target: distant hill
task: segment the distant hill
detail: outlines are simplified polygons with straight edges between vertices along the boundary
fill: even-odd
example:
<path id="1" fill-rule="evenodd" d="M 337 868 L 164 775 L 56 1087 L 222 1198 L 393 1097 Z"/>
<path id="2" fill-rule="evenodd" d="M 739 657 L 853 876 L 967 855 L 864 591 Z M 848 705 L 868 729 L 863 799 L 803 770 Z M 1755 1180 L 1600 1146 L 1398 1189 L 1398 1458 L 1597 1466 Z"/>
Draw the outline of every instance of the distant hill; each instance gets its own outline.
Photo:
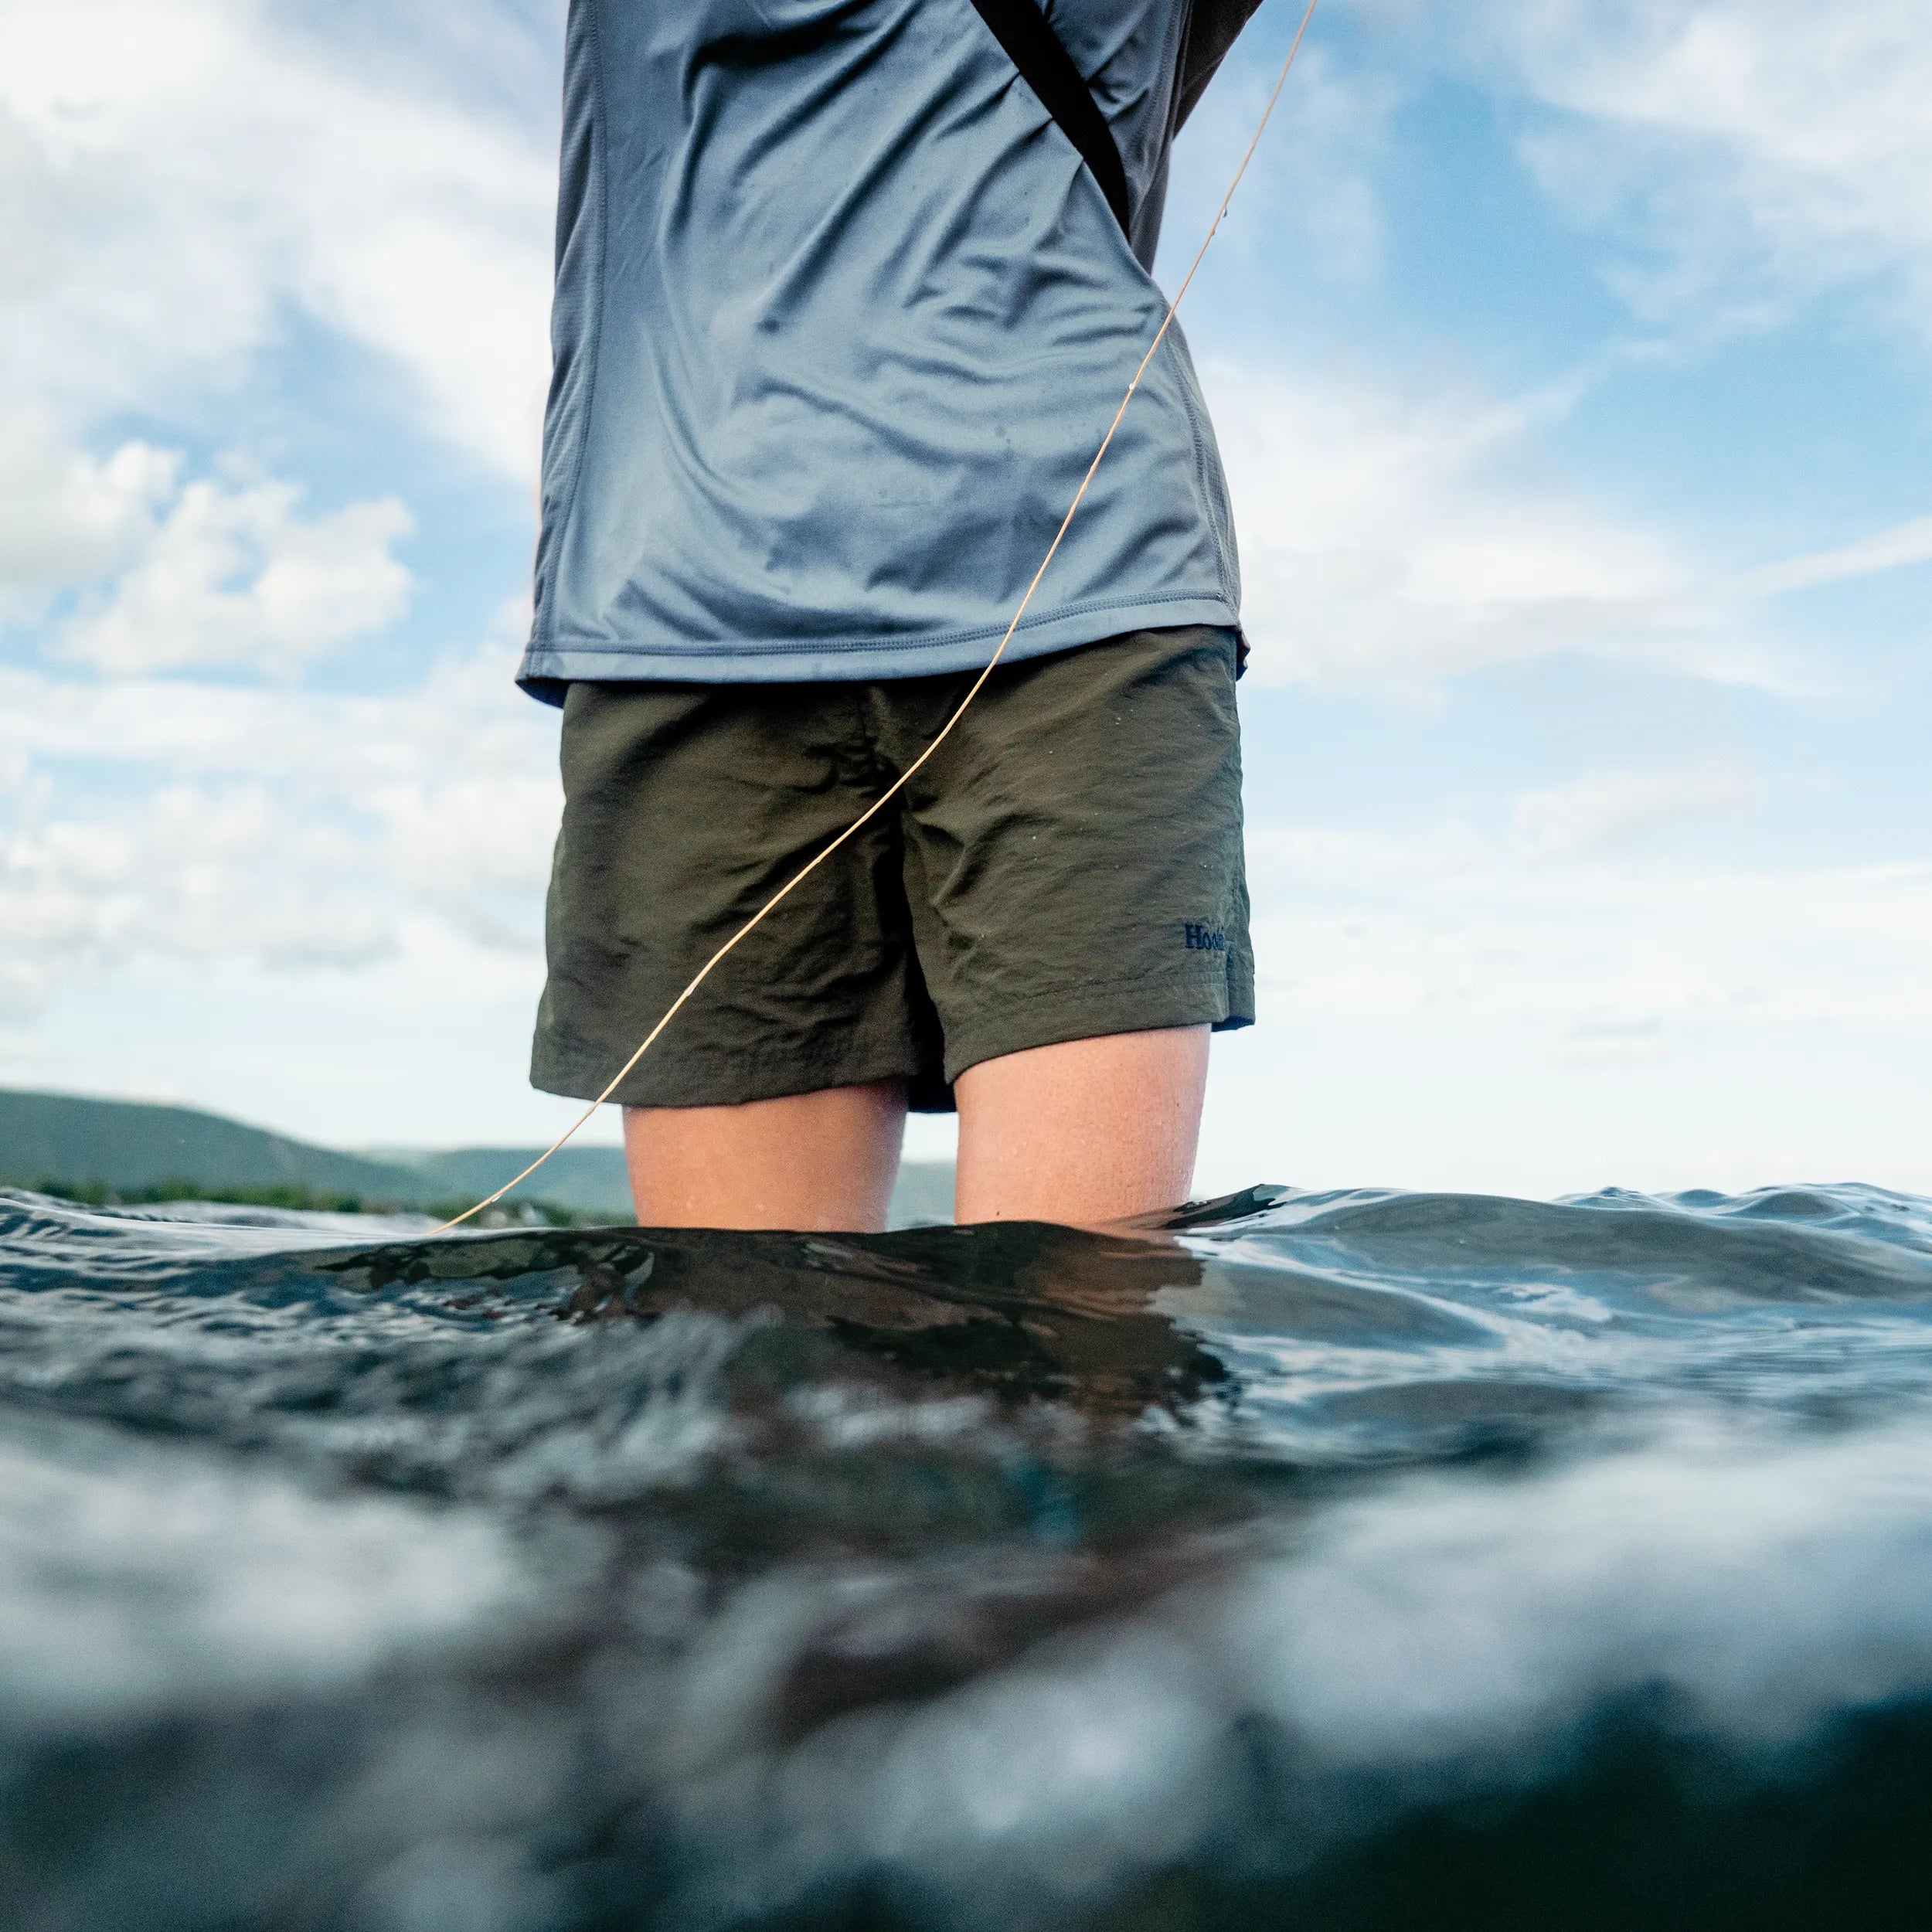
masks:
<path id="1" fill-rule="evenodd" d="M 447 1197 L 426 1175 L 413 1169 L 318 1147 L 193 1108 L 0 1090 L 0 1182 L 31 1187 L 56 1183 L 131 1193 L 182 1183 L 226 1190 L 287 1187 L 356 1197 L 368 1204 L 416 1208 Z"/>
<path id="2" fill-rule="evenodd" d="M 507 1198 L 542 1199 L 573 1211 L 628 1222 L 633 1216 L 624 1152 L 616 1147 L 572 1145 L 558 1151 L 531 1181 Z M 415 1175 L 439 1201 L 481 1199 L 530 1164 L 542 1150 L 535 1148 L 471 1148 L 437 1152 L 388 1148 L 366 1150 L 363 1158 Z"/>
<path id="3" fill-rule="evenodd" d="M 629 1223 L 634 1219 L 625 1158 L 619 1148 L 569 1146 L 560 1150 L 523 1188 L 514 1190 L 506 1199 L 541 1200 L 574 1213 Z M 472 1148 L 439 1152 L 392 1149 L 367 1150 L 366 1158 L 406 1168 L 423 1179 L 437 1201 L 481 1199 L 533 1161 L 542 1150 L 533 1148 Z M 909 1162 L 902 1166 L 890 1212 L 893 1225 L 951 1221 L 954 1171 L 951 1163 Z"/>
<path id="4" fill-rule="evenodd" d="M 384 1149 L 357 1154 L 325 1148 L 191 1107 L 0 1089 L 0 1185 L 170 1198 L 273 1192 L 355 1201 L 366 1208 L 427 1209 L 478 1200 L 536 1158 L 539 1148 L 473 1148 L 439 1152 Z M 507 1198 L 548 1204 L 573 1214 L 626 1223 L 633 1219 L 623 1153 L 614 1147 L 570 1147 L 560 1150 L 533 1179 Z M 895 1223 L 950 1219 L 951 1168 L 939 1164 L 910 1164 L 903 1169 L 893 1208 Z"/>

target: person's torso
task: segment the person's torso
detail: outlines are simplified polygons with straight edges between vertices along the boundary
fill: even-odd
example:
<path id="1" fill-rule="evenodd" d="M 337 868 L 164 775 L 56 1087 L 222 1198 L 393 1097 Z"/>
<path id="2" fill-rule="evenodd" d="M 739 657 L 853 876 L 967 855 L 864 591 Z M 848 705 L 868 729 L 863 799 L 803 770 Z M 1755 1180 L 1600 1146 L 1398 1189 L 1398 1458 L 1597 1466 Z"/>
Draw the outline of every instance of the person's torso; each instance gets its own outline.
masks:
<path id="1" fill-rule="evenodd" d="M 1165 306 L 1147 269 L 1158 235 L 1189 0 L 1054 0 L 1047 18 L 1110 123 L 1130 183 L 1131 245 L 1084 165 L 967 0 L 573 0 L 569 39 L 556 338 L 531 676 L 588 675 L 537 666 L 539 654 L 603 653 L 614 675 L 651 675 L 669 657 L 698 676 L 876 675 L 953 668 L 1011 614 Z M 1104 635 L 1109 608 L 1141 624 L 1168 598 L 1181 621 L 1233 621 L 1233 566 L 1218 465 L 1183 344 L 1157 357 L 1017 650 Z"/>

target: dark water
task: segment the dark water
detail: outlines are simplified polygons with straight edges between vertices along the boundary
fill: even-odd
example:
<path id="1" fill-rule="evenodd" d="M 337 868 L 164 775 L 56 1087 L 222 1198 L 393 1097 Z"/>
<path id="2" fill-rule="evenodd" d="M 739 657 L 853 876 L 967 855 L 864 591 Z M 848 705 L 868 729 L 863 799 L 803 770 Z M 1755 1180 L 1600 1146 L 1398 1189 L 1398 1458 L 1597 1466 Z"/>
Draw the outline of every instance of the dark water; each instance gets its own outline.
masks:
<path id="1" fill-rule="evenodd" d="M 1141 1239 L 1026 1227 L 917 1230 L 870 1239 L 526 1231 L 430 1242 L 398 1225 L 228 1210 L 92 1212 L 0 1196 L 0 1924 L 40 1931 L 577 1932 L 617 1927 L 1012 1928 L 1863 1927 L 1923 1923 L 1932 1821 L 1932 1202 L 1852 1186 L 1737 1196 L 1603 1195 L 1556 1206 L 1464 1196 L 1254 1192 Z"/>

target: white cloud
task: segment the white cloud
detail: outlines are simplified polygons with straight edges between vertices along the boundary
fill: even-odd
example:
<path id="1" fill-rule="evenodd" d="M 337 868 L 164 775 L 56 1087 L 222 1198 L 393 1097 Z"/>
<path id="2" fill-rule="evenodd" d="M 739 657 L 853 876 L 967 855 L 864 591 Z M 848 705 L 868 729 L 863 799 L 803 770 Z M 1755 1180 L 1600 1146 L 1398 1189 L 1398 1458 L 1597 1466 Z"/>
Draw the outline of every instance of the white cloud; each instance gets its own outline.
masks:
<path id="1" fill-rule="evenodd" d="M 270 972 L 369 966 L 427 942 L 409 936 L 428 920 L 461 942 L 532 959 L 560 798 L 554 770 L 554 718 L 509 690 L 512 653 L 497 647 L 442 665 L 415 692 L 389 700 L 132 679 L 105 685 L 66 684 L 36 672 L 0 670 L 0 1001 L 19 1017 L 80 984 L 155 962 L 250 963 Z M 70 760 L 87 760 L 84 781 L 69 784 L 63 773 Z"/>
<path id="2" fill-rule="evenodd" d="M 1519 847 L 1529 852 L 1556 857 L 1601 852 L 1648 832 L 1715 811 L 1733 811 L 1753 803 L 1759 789 L 1749 774 L 1731 764 L 1706 764 L 1667 770 L 1604 773 L 1583 777 L 1562 786 L 1526 791 L 1514 801 L 1511 821 Z"/>
<path id="3" fill-rule="evenodd" d="M 393 923 L 369 893 L 352 841 L 291 811 L 261 788 L 170 784 L 145 793 L 139 811 L 103 818 L 60 815 L 0 835 L 0 1001 L 17 1014 L 31 1012 L 74 982 L 152 957 L 198 961 L 253 960 L 273 968 L 362 964 L 393 949 Z"/>
<path id="4" fill-rule="evenodd" d="M 293 308 L 376 351 L 406 372 L 430 426 L 499 471 L 522 478 L 532 469 L 543 383 L 555 157 L 547 125 L 454 98 L 445 83 L 473 37 L 451 30 L 441 64 L 396 73 L 281 23 L 250 0 L 91 0 L 88 5 L 0 12 L 0 207 L 7 207 L 18 298 L 0 317 L 0 389 L 51 402 L 72 422 L 233 382 Z"/>
<path id="5" fill-rule="evenodd" d="M 1922 0 L 1842 0 L 1823 9 L 1790 0 L 1706 0 L 1690 8 L 1660 0 L 1492 0 L 1482 26 L 1520 86 L 1568 118 L 1534 138 L 1529 149 L 1546 182 L 1587 218 L 1617 223 L 1641 247 L 1646 266 L 1625 276 L 1625 287 L 1648 311 L 1696 325 L 1777 315 L 1792 297 L 1825 285 L 1876 277 L 1894 282 L 1893 313 L 1932 341 L 1932 202 L 1923 185 L 1932 175 L 1932 44 Z"/>
<path id="6" fill-rule="evenodd" d="M 151 534 L 155 514 L 174 492 L 180 464 L 179 454 L 130 440 L 99 461 L 65 445 L 43 416 L 25 414 L 0 420 L 0 615 L 24 604 L 23 595 L 90 581 L 115 567 L 140 539 Z"/>
<path id="7" fill-rule="evenodd" d="M 1218 1044 L 1197 1189 L 1216 1192 L 1267 1178 L 1315 1186 L 1382 1185 L 1543 1194 L 1604 1186 L 1744 1188 L 1776 1182 L 1851 1179 L 1923 1191 L 1932 1181 L 1932 1140 L 1922 1107 L 1932 1029 L 1923 986 L 1932 950 L 1932 863 L 1746 861 L 1719 825 L 1657 843 L 1632 841 L 1561 854 L 1540 844 L 1536 808 L 1493 830 L 1454 818 L 1408 831 L 1263 825 L 1250 832 L 1260 1023 Z"/>
<path id="8" fill-rule="evenodd" d="M 1598 505 L 1544 453 L 1539 436 L 1567 413 L 1601 370 L 1589 367 L 1525 398 L 1498 400 L 1469 386 L 1397 383 L 1349 365 L 1281 370 L 1210 359 L 1202 368 L 1237 516 L 1244 608 L 1257 681 L 1385 689 L 1422 688 L 1482 668 L 1570 653 L 1807 700 L 1843 685 L 1845 667 L 1787 642 L 1761 607 L 1782 594 L 1932 561 L 1932 518 L 1917 518 L 1842 546 L 1740 572 L 1717 567 L 1674 539 Z"/>
<path id="9" fill-rule="evenodd" d="M 1819 12 L 1787 0 L 1493 0 L 1450 15 L 1403 0 L 1376 0 L 1386 32 L 1377 48 L 1299 73 L 1262 157 L 1297 141 L 1295 173 L 1243 184 L 1245 213 L 1219 241 L 1208 275 L 1225 278 L 1260 234 L 1274 246 L 1266 281 L 1232 276 L 1244 309 L 1281 303 L 1282 263 L 1290 260 L 1318 324 L 1334 328 L 1333 305 L 1301 278 L 1374 264 L 1379 220 L 1365 190 L 1400 181 L 1400 148 L 1388 139 L 1393 104 L 1447 68 L 1500 96 L 1543 188 L 1599 234 L 1597 267 L 1680 342 L 1774 321 L 1821 287 L 1859 283 L 1932 342 L 1932 45 L 1921 0 L 1852 0 Z M 1791 590 L 1922 561 L 1932 553 L 1927 520 L 1753 572 L 1700 551 L 1683 524 L 1596 501 L 1539 448 L 1539 433 L 1597 385 L 1670 349 L 1658 340 L 1604 347 L 1544 393 L 1498 400 L 1440 376 L 1406 383 L 1385 372 L 1259 354 L 1202 363 L 1235 500 L 1258 679 L 1400 689 L 1490 665 L 1575 652 L 1808 698 L 1842 680 L 1843 651 L 1814 648 L 1802 662 L 1767 599 Z M 1236 96 L 1266 83 L 1253 32 L 1185 168 L 1177 211 L 1219 193 L 1252 118 Z M 1307 223 L 1335 189 L 1360 247 L 1318 248 Z"/>
<path id="10" fill-rule="evenodd" d="M 513 923 L 507 908 L 528 910 L 547 881 L 557 816 L 557 783 L 548 768 L 486 773 L 441 773 L 431 778 L 406 780 L 376 787 L 366 805 L 383 824 L 391 875 L 420 904 L 440 909 L 474 940 L 515 946 L 529 943 L 530 922 Z"/>
<path id="11" fill-rule="evenodd" d="M 62 654 L 107 672 L 126 675 L 199 665 L 245 665 L 281 675 L 400 617 L 407 604 L 412 578 L 389 547 L 413 527 L 406 509 L 393 499 L 354 504 L 307 521 L 296 514 L 301 492 L 286 483 L 260 482 L 229 489 L 204 479 L 189 484 L 168 509 L 137 561 L 119 579 L 105 603 L 83 611 L 64 630 Z"/>
<path id="12" fill-rule="evenodd" d="M 1932 561 L 1932 515 L 1917 519 L 1832 549 L 1791 559 L 1753 573 L 1743 587 L 1757 594 L 1770 595 L 1847 580 Z"/>
<path id="13" fill-rule="evenodd" d="M 1715 614 L 1693 601 L 1694 573 L 1661 538 L 1599 512 L 1538 452 L 1534 433 L 1543 403 L 1505 406 L 1464 390 L 1402 391 L 1349 369 L 1281 374 L 1212 362 L 1204 369 L 1240 530 L 1245 618 L 1255 646 L 1254 672 L 1262 680 L 1405 685 L 1569 650 L 1669 661 L 1676 672 L 1730 680 L 1775 682 L 1781 674 L 1767 653 L 1745 648 Z"/>
<path id="14" fill-rule="evenodd" d="M 1628 845 L 1645 825 L 1735 807 L 1747 795 L 1740 775 L 1694 767 L 1681 774 L 1601 777 L 1566 791 L 1525 794 L 1504 837 L 1453 821 L 1404 835 L 1319 828 L 1258 828 L 1250 838 L 1264 985 L 1274 1017 L 1298 1030 L 1342 1030 L 1368 1058 L 1409 1053 L 1492 1056 L 1494 1063 L 1570 1062 L 1655 1053 L 1711 1030 L 1743 1027 L 1760 1038 L 1818 1023 L 1883 1038 L 1906 1054 L 1932 1045 L 1923 987 L 1932 955 L 1932 863 L 1750 866 L 1719 857 L 1658 856 Z"/>

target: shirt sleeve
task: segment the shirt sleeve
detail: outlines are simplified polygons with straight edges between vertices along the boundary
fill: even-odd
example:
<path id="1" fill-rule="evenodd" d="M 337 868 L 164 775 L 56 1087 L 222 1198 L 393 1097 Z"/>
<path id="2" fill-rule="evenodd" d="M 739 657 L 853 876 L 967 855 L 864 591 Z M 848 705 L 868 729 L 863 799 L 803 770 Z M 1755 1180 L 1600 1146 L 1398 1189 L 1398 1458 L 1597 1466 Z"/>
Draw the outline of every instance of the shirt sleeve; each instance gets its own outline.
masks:
<path id="1" fill-rule="evenodd" d="M 1193 0 L 1181 55 L 1175 125 L 1177 129 L 1187 120 L 1238 35 L 1260 4 L 1260 0 Z"/>

